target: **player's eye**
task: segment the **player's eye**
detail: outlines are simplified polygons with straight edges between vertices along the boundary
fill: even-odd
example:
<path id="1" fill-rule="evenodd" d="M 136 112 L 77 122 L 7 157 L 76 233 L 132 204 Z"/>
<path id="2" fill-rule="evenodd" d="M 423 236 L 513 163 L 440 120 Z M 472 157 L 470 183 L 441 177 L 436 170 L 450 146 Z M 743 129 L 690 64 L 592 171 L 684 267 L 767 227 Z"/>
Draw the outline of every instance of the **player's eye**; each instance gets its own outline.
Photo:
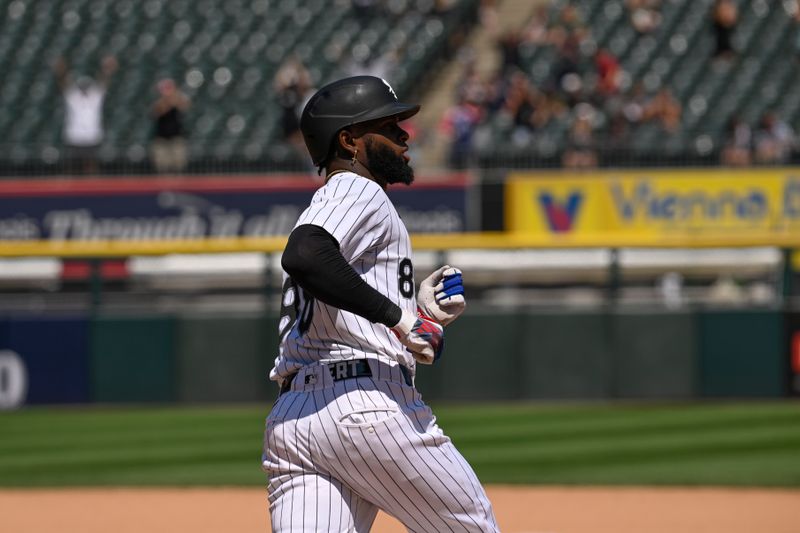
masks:
<path id="1" fill-rule="evenodd" d="M 402 135 L 405 131 L 401 129 L 397 123 L 393 122 L 389 124 L 388 123 L 386 130 L 394 136 Z"/>

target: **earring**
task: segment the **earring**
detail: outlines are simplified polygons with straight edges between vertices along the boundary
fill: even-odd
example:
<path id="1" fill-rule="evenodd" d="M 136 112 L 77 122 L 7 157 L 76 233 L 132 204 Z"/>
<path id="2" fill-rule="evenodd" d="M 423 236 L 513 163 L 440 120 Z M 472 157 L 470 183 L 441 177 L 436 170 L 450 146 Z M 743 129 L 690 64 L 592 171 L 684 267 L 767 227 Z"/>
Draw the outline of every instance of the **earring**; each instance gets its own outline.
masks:
<path id="1" fill-rule="evenodd" d="M 357 156 L 358 151 L 357 147 L 354 153 L 351 162 L 351 168 L 355 168 L 354 167 L 357 161 Z"/>

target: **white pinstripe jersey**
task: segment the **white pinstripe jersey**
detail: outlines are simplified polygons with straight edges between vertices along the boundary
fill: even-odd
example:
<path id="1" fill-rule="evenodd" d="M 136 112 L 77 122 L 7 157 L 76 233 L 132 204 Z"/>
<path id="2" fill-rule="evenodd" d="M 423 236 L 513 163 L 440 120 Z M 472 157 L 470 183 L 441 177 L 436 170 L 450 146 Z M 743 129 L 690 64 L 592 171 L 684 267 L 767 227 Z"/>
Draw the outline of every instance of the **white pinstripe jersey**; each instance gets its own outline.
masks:
<path id="1" fill-rule="evenodd" d="M 405 226 L 384 190 L 374 181 L 351 172 L 340 172 L 331 176 L 325 185 L 316 191 L 309 206 L 300 216 L 295 227 L 309 223 L 322 227 L 338 241 L 342 255 L 364 281 L 402 308 L 415 313 L 416 303 L 410 240 Z M 328 305 L 312 298 L 284 272 L 281 316 L 279 324 L 280 338 L 280 351 L 270 375 L 272 380 L 280 380 L 309 364 L 349 359 L 372 358 L 404 365 L 413 371 L 416 362 L 386 325 L 373 323 L 363 317 Z"/>

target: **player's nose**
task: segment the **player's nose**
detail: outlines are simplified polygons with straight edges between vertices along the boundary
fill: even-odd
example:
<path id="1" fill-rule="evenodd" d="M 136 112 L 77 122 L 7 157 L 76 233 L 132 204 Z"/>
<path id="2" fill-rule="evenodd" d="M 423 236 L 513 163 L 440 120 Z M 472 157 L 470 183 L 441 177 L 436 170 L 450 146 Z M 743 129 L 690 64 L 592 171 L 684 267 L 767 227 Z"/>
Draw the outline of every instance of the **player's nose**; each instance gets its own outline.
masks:
<path id="1" fill-rule="evenodd" d="M 398 139 L 401 144 L 405 145 L 408 140 L 410 137 L 408 133 L 403 129 L 399 127 L 399 135 Z"/>

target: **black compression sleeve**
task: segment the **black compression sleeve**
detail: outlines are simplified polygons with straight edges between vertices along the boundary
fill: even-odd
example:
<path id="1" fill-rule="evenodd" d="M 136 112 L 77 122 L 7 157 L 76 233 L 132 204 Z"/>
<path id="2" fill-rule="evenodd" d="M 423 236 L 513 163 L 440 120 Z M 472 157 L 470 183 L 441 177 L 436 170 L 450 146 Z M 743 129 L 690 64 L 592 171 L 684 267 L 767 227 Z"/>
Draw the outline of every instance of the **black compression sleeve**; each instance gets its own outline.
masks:
<path id="1" fill-rule="evenodd" d="M 294 229 L 290 235 L 282 257 L 282 267 L 291 276 L 293 280 L 317 299 L 327 304 L 361 316 L 373 322 L 392 327 L 400 321 L 402 314 L 400 307 L 366 283 L 342 256 L 337 240 L 322 227 L 306 224 Z"/>

